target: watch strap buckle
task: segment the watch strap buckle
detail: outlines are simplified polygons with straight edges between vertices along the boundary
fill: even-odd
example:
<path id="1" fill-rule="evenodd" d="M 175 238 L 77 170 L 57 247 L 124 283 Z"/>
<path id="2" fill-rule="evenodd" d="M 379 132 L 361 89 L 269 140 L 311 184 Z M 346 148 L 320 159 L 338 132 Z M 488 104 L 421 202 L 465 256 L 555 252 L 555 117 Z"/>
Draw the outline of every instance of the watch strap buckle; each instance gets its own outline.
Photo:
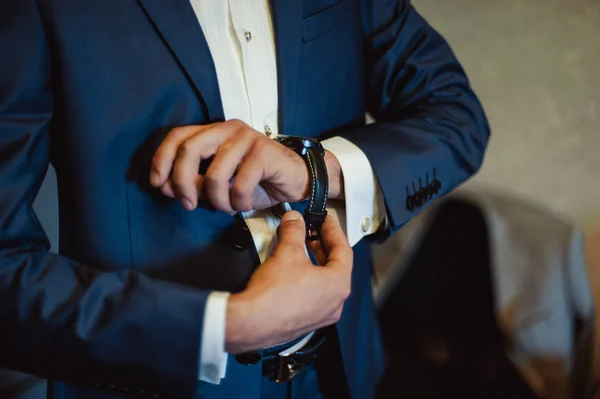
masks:
<path id="1" fill-rule="evenodd" d="M 323 224 L 327 215 L 327 210 L 319 213 L 314 212 L 307 208 L 304 213 L 304 218 L 306 225 L 306 238 L 308 241 L 312 241 L 320 239 L 320 231 Z"/>

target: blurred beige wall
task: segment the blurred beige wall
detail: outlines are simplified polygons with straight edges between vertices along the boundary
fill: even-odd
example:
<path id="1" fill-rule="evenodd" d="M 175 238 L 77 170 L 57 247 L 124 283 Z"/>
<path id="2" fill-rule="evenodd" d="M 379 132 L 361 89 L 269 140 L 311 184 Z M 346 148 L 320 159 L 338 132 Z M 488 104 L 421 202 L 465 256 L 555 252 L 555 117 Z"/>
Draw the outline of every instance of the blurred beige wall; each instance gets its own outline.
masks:
<path id="1" fill-rule="evenodd" d="M 600 2 L 596 0 L 510 0 L 501 2 L 489 0 L 413 0 L 413 4 L 429 22 L 445 36 L 459 57 L 486 109 L 492 128 L 492 137 L 483 169 L 467 186 L 484 186 L 509 191 L 542 203 L 581 222 L 600 218 Z"/>

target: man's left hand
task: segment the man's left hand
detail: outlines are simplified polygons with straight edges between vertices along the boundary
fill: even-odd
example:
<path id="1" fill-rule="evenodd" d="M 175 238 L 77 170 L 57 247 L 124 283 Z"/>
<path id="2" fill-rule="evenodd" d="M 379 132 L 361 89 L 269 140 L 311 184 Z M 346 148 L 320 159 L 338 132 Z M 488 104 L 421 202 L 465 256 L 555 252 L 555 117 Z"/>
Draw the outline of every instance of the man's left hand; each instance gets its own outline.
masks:
<path id="1" fill-rule="evenodd" d="M 238 120 L 230 121 L 208 125 L 179 127 L 171 130 L 157 150 L 153 158 L 150 179 L 151 184 L 162 191 L 165 196 L 179 199 L 185 209 L 192 210 L 196 208 L 199 199 L 207 199 L 214 208 L 231 214 L 270 207 L 282 202 L 296 202 L 308 198 L 309 174 L 304 160 L 292 150 L 271 139 Z M 334 176 L 333 187 L 335 191 L 336 181 L 341 181 L 341 171 L 334 157 L 328 153 L 329 176 Z M 200 161 L 213 158 L 205 174 L 198 174 Z"/>

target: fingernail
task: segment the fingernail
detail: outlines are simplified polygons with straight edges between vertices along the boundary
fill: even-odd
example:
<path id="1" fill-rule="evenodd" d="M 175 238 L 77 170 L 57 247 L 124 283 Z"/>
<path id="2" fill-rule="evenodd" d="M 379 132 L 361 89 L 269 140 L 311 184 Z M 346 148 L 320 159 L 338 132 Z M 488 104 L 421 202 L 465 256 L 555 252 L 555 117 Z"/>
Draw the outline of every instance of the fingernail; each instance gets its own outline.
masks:
<path id="1" fill-rule="evenodd" d="M 290 211 L 286 213 L 285 213 L 283 217 L 282 216 L 282 221 L 291 221 L 300 220 L 302 219 L 302 215 L 299 212 L 295 211 Z"/>
<path id="2" fill-rule="evenodd" d="M 193 210 L 193 205 L 191 201 L 188 199 L 184 198 L 180 200 L 184 208 L 189 211 Z"/>

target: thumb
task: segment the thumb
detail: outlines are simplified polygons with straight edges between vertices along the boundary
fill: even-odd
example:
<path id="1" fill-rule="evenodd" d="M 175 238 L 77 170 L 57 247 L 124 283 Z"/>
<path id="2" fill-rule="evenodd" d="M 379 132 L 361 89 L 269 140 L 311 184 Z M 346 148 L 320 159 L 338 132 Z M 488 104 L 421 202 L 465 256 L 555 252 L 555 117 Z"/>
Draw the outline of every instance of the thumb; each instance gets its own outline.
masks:
<path id="1" fill-rule="evenodd" d="M 279 241 L 278 248 L 286 248 L 294 250 L 303 249 L 305 244 L 306 230 L 305 224 L 302 215 L 296 211 L 289 211 L 283 215 L 278 231 L 278 235 Z"/>

